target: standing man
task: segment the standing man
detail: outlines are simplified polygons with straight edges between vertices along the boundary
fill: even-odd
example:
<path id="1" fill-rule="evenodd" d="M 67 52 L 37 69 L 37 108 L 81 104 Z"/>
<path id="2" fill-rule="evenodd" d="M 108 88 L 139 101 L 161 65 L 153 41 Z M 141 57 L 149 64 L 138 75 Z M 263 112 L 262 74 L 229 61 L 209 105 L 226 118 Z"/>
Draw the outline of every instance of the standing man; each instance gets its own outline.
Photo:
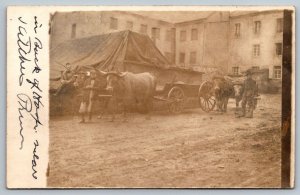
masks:
<path id="1" fill-rule="evenodd" d="M 251 70 L 247 70 L 246 73 L 246 79 L 244 82 L 244 90 L 242 98 L 242 115 L 239 117 L 242 117 L 253 118 L 254 102 L 255 101 L 254 99 L 257 94 L 257 88 L 256 81 L 252 79 L 252 74 Z M 246 109 L 246 108 L 247 104 L 249 108 L 249 112 L 247 114 Z"/>
<path id="2" fill-rule="evenodd" d="M 88 72 L 88 76 L 89 76 L 85 81 L 83 91 L 82 101 L 80 107 L 79 112 L 81 116 L 81 120 L 80 123 L 84 123 L 85 121 L 85 116 L 87 113 L 90 121 L 92 118 L 92 114 L 94 103 L 97 97 L 98 93 L 98 86 L 99 86 L 97 78 L 97 74 L 95 70 L 90 71 L 92 72 Z"/>
<path id="3" fill-rule="evenodd" d="M 75 72 L 71 69 L 71 65 L 70 63 L 66 63 L 65 68 L 66 66 L 66 70 L 64 70 L 61 74 L 61 78 L 60 80 L 61 84 L 57 90 L 55 94 L 55 96 L 57 96 L 61 94 L 63 94 L 69 91 L 69 90 L 74 88 L 73 84 L 75 80 L 74 73 Z"/>

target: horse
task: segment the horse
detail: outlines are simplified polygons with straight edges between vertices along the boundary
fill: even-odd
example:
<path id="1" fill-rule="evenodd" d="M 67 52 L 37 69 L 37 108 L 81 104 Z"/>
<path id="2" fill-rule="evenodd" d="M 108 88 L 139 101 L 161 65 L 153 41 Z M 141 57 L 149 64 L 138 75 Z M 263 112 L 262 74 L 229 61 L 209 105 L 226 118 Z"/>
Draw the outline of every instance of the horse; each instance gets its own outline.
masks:
<path id="1" fill-rule="evenodd" d="M 227 107 L 229 98 L 233 96 L 231 95 L 234 94 L 234 88 L 233 84 L 229 81 L 226 80 L 222 77 L 217 77 L 213 78 L 213 89 L 212 89 L 216 100 L 217 110 L 221 112 L 227 112 Z"/>

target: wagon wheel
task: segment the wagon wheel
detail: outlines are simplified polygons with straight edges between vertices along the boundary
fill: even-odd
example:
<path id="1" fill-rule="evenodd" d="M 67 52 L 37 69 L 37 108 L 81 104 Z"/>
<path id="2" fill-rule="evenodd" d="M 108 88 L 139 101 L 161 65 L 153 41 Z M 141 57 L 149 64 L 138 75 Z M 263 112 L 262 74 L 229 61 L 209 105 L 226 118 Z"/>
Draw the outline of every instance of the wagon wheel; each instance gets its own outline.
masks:
<path id="1" fill-rule="evenodd" d="M 216 101 L 212 91 L 213 87 L 213 83 L 209 81 L 205 81 L 207 82 L 202 83 L 199 89 L 199 91 L 198 95 L 200 107 L 206 112 L 209 112 L 213 110 L 216 104 Z"/>
<path id="2" fill-rule="evenodd" d="M 185 97 L 183 90 L 179 87 L 175 86 L 169 91 L 168 96 L 168 100 L 170 100 L 169 107 L 169 111 L 172 113 L 180 113 L 183 109 L 183 108 Z"/>

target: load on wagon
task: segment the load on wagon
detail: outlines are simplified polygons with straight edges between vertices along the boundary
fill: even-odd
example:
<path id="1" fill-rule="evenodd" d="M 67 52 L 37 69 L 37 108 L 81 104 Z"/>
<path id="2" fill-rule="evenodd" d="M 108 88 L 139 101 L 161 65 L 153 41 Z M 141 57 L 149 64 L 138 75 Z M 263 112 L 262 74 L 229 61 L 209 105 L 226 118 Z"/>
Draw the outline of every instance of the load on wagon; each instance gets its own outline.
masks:
<path id="1" fill-rule="evenodd" d="M 64 64 L 69 63 L 73 65 L 77 75 L 81 72 L 89 71 L 95 69 L 99 71 L 107 71 L 128 72 L 137 73 L 148 72 L 157 78 L 157 82 L 154 99 L 166 102 L 171 113 L 179 113 L 184 109 L 186 101 L 190 98 L 197 98 L 200 106 L 204 111 L 212 111 L 215 105 L 215 101 L 212 94 L 205 89 L 209 87 L 205 82 L 203 83 L 202 78 L 203 72 L 173 66 L 159 50 L 148 36 L 130 31 L 121 31 L 113 33 L 100 35 L 84 38 L 70 40 L 62 43 L 56 47 L 50 50 L 50 66 L 51 64 L 50 76 L 51 80 L 50 85 L 50 94 L 53 94 L 60 85 L 59 79 L 62 73 L 65 69 Z M 111 95 L 105 90 L 105 86 L 101 86 L 98 97 L 106 99 Z M 58 100 L 54 96 L 49 97 L 54 101 L 66 101 L 62 99 Z M 56 111 L 50 105 L 50 113 Z M 79 105 L 72 105 L 73 108 Z"/>

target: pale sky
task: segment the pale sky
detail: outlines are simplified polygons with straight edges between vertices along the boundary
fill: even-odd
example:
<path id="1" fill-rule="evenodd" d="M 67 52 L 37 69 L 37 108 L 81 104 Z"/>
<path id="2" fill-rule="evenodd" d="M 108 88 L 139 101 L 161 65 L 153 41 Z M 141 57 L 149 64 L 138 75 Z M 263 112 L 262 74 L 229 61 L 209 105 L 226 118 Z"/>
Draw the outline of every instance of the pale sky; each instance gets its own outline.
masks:
<path id="1" fill-rule="evenodd" d="M 141 15 L 146 16 L 150 18 L 157 19 L 172 23 L 176 23 L 194 20 L 205 18 L 209 16 L 209 15 L 213 13 L 213 11 L 131 11 L 134 13 Z M 234 11 L 229 13 L 231 14 L 229 15 L 234 16 L 241 15 L 250 13 L 256 11 Z"/>
<path id="2" fill-rule="evenodd" d="M 190 12 L 184 11 L 159 11 L 161 12 L 155 11 L 136 11 L 132 13 L 134 13 L 145 16 L 155 19 L 157 19 L 172 23 L 176 23 L 181 22 L 205 18 L 211 14 L 213 12 L 200 12 L 188 11 Z"/>

